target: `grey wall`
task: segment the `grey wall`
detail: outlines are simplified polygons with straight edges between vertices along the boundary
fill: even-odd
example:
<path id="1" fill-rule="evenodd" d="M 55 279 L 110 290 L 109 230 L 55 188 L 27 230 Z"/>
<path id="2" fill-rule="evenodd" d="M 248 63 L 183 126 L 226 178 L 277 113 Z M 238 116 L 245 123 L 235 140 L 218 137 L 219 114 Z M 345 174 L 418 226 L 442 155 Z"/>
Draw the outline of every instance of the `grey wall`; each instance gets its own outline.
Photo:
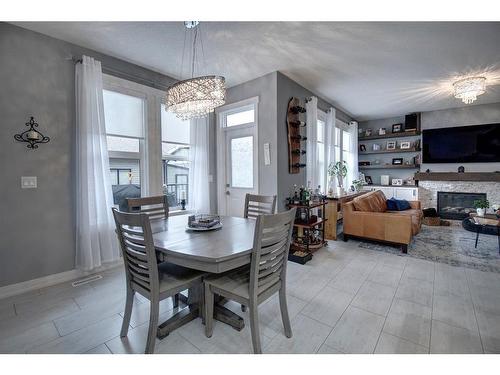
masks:
<path id="1" fill-rule="evenodd" d="M 472 105 L 456 108 L 425 112 L 421 113 L 421 126 L 422 130 L 427 129 L 496 123 L 500 123 L 500 103 L 492 103 L 494 104 Z M 448 164 L 422 164 L 421 169 L 424 172 L 428 167 L 432 172 L 449 171 L 456 172 L 459 165 L 464 165 L 466 171 L 495 171 L 500 170 L 500 163 L 452 163 Z M 360 122 L 359 125 L 362 129 L 371 128 L 375 133 L 379 128 L 384 127 L 390 132 L 394 123 L 404 123 L 404 115 L 398 117 Z M 364 173 L 371 176 L 375 184 L 380 183 L 380 175 L 384 174 L 388 174 L 393 178 L 407 178 L 413 176 L 415 170 L 370 170 Z M 373 161 L 378 158 L 383 163 L 390 160 L 395 157 L 402 157 L 406 160 L 416 155 L 412 153 L 395 153 L 393 154 L 369 155 L 363 155 L 359 160 L 366 160 Z M 371 149 L 373 143 L 383 144 L 386 140 L 366 141 L 367 149 Z M 409 137 L 404 139 L 414 141 L 421 137 Z"/>
<path id="2" fill-rule="evenodd" d="M 276 120 L 277 71 L 258 78 L 230 88 L 227 90 L 226 105 L 257 96 L 259 97 L 258 111 L 259 173 L 259 190 L 260 194 L 271 195 L 277 194 L 278 189 L 276 180 L 278 165 L 278 152 Z M 268 166 L 264 165 L 264 158 L 263 143 L 270 143 L 270 148 L 271 164 Z M 215 132 L 215 126 L 213 131 Z"/>
<path id="3" fill-rule="evenodd" d="M 288 148 L 286 119 L 288 102 L 291 97 L 296 97 L 300 99 L 305 107 L 305 98 L 316 95 L 278 71 L 277 78 L 277 118 L 278 160 L 277 178 L 278 184 L 278 208 L 280 211 L 285 209 L 285 199 L 293 193 L 293 184 L 306 186 L 306 171 L 303 167 L 299 174 L 290 174 L 288 163 Z M 323 99 L 318 97 L 318 108 L 326 112 L 332 105 Z M 348 122 L 353 120 L 350 116 L 337 109 L 336 113 L 336 117 L 344 122 Z M 305 155 L 303 159 L 305 163 Z"/>
<path id="4" fill-rule="evenodd" d="M 5 23 L 0 23 L 0 112 L 1 116 L 0 135 L 0 195 L 2 199 L 2 208 L 0 216 L 0 286 L 11 284 L 73 269 L 75 254 L 75 198 L 74 147 L 75 143 L 74 120 L 74 65 L 68 58 L 85 54 L 95 57 L 103 63 L 105 72 L 144 84 L 160 88 L 168 86 L 174 79 L 102 54 Z M 33 151 L 13 139 L 14 134 L 23 131 L 30 115 L 35 116 L 42 132 L 51 138 L 50 142 Z M 20 176 L 38 176 L 38 189 L 20 189 Z M 118 74 L 115 70 L 121 70 L 123 74 Z"/>

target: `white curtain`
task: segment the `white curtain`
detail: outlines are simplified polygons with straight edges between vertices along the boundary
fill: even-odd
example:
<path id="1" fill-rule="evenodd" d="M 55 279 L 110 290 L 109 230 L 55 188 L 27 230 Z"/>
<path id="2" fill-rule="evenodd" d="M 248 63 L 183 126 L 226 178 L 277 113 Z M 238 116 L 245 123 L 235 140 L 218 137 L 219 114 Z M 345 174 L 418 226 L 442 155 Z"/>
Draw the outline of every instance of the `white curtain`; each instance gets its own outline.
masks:
<path id="1" fill-rule="evenodd" d="M 350 121 L 348 129 L 350 136 L 350 154 L 347 179 L 347 184 L 346 188 L 349 188 L 352 184 L 353 181 L 358 179 L 359 175 L 358 164 L 358 123 L 355 121 Z"/>
<path id="2" fill-rule="evenodd" d="M 76 64 L 75 80 L 76 96 L 76 224 L 77 231 L 76 242 L 76 264 L 77 268 L 87 271 L 94 269 L 105 263 L 117 260 L 120 256 L 115 230 L 115 226 L 111 210 L 113 203 L 104 117 L 101 63 L 88 56 L 83 56 L 81 64 Z"/>
<path id="3" fill-rule="evenodd" d="M 318 181 L 319 176 L 318 171 L 317 144 L 317 98 L 313 96 L 306 104 L 306 133 L 307 138 L 306 161 L 306 183 L 311 183 L 310 187 L 313 188 L 322 183 Z"/>
<path id="4" fill-rule="evenodd" d="M 326 179 L 325 192 L 329 193 L 328 192 L 330 185 L 330 179 L 328 175 L 328 168 L 331 163 L 335 163 L 337 161 L 335 155 L 335 146 L 336 138 L 335 126 L 336 112 L 335 108 L 331 107 L 327 114 L 325 128 L 326 126 L 326 148 L 325 166 L 326 170 L 325 173 Z M 331 183 L 334 184 L 334 182 Z"/>
<path id="5" fill-rule="evenodd" d="M 210 213 L 210 201 L 208 175 L 208 152 L 209 122 L 208 117 L 191 120 L 190 127 L 191 146 L 190 149 L 190 162 L 191 162 L 189 174 L 189 207 L 198 213 L 203 214 Z"/>

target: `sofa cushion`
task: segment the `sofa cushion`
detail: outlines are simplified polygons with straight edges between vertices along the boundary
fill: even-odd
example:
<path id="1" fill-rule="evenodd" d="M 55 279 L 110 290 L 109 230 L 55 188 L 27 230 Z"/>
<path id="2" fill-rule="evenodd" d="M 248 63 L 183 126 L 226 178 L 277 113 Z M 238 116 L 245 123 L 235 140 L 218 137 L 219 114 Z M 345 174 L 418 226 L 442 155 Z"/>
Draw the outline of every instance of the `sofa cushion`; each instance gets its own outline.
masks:
<path id="1" fill-rule="evenodd" d="M 401 215 L 406 215 L 411 216 L 412 228 L 412 235 L 415 235 L 419 233 L 421 228 L 422 214 L 421 210 L 415 209 L 407 209 L 409 210 L 399 211 L 386 211 L 389 213 L 393 213 Z"/>
<path id="2" fill-rule="evenodd" d="M 386 201 L 388 210 L 399 211 L 401 211 L 406 210 L 411 208 L 410 203 L 406 200 L 399 200 L 394 197 Z"/>
<path id="3" fill-rule="evenodd" d="M 357 211 L 370 212 L 386 212 L 387 210 L 386 198 L 383 192 L 379 190 L 365 194 L 362 195 L 353 199 L 353 205 Z"/>

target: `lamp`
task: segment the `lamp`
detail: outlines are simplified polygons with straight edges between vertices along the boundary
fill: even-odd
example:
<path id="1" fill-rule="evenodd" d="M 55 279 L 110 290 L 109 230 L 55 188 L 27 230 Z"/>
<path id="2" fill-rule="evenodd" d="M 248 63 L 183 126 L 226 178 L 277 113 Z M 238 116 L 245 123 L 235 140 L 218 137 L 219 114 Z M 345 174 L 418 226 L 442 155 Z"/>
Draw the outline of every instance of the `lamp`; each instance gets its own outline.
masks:
<path id="1" fill-rule="evenodd" d="M 485 86 L 486 78 L 481 76 L 476 77 L 470 77 L 462 79 L 453 83 L 454 93 L 455 98 L 461 99 L 465 104 L 470 104 L 474 102 L 477 98 L 477 96 L 482 95 L 486 91 Z"/>

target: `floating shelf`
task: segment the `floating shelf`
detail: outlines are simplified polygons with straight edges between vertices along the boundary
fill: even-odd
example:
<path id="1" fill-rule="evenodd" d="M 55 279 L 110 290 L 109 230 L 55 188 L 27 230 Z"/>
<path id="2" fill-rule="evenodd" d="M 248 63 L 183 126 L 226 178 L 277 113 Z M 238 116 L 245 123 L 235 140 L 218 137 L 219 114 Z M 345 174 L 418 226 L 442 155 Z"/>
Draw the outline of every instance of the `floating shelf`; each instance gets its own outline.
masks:
<path id="1" fill-rule="evenodd" d="M 359 166 L 358 169 L 416 169 L 420 168 L 420 165 L 410 164 L 412 165 L 405 165 L 407 164 L 399 165 L 394 165 L 390 164 L 392 165 L 375 165 Z"/>
<path id="2" fill-rule="evenodd" d="M 422 133 L 418 132 L 402 132 L 398 133 L 390 133 L 383 135 L 373 135 L 366 137 L 360 137 L 358 138 L 358 142 L 381 139 L 399 138 L 410 137 L 418 136 Z"/>
<path id="3" fill-rule="evenodd" d="M 379 154 L 399 153 L 415 152 L 419 152 L 422 150 L 420 149 L 411 148 L 409 149 L 402 149 L 388 150 L 368 151 L 362 152 L 358 152 L 358 155 L 362 155 Z"/>

